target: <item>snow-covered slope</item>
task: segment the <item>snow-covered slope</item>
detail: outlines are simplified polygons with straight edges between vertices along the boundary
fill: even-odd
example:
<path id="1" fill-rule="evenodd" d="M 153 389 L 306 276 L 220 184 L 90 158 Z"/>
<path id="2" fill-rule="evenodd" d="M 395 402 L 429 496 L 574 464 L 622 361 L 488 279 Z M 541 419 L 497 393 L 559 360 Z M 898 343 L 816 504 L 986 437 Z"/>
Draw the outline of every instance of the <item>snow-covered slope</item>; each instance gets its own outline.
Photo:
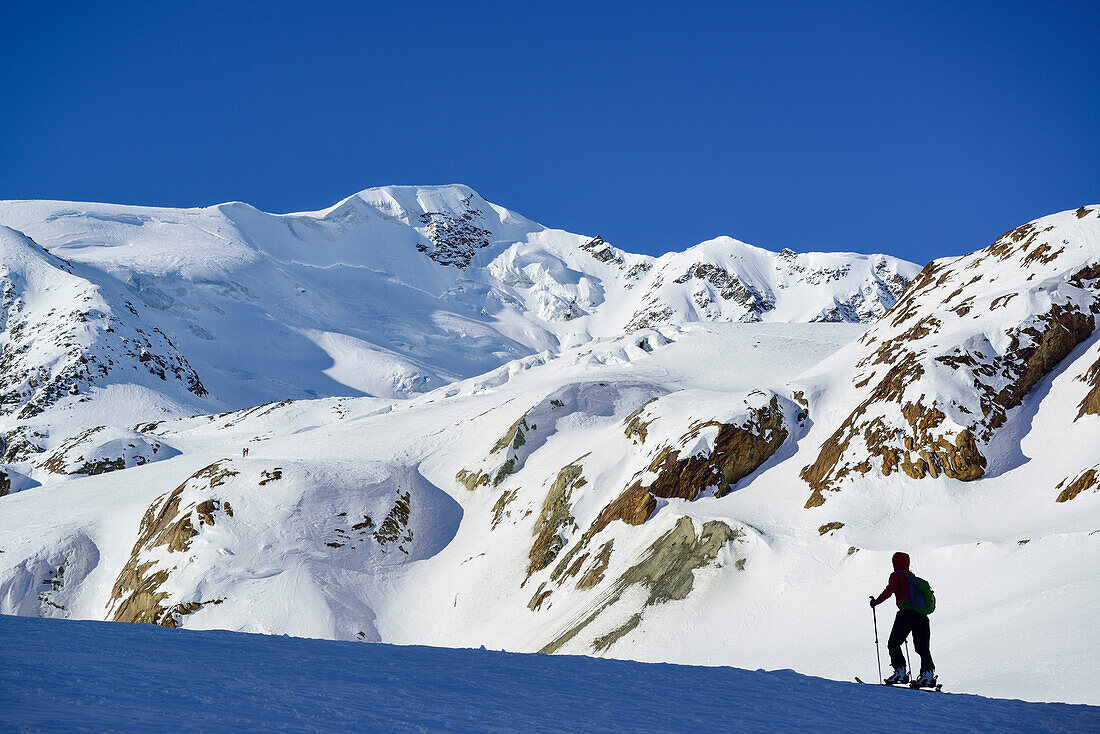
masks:
<path id="1" fill-rule="evenodd" d="M 894 550 L 909 550 L 917 573 L 932 581 L 940 604 L 933 621 L 933 650 L 941 676 L 954 690 L 1046 700 L 1099 702 L 1086 670 L 1100 639 L 1090 611 L 1100 599 L 1094 570 L 1100 563 L 1099 435 L 1095 265 L 1100 259 L 1100 211 L 1092 206 L 1038 220 L 977 254 L 934 264 L 876 324 L 766 322 L 767 318 L 821 315 L 810 296 L 757 311 L 760 320 L 741 324 L 740 290 L 703 267 L 693 279 L 730 292 L 721 323 L 670 323 L 600 336 L 595 327 L 633 319 L 634 304 L 608 299 L 612 283 L 628 294 L 641 287 L 573 267 L 584 258 L 628 275 L 634 258 L 600 243 L 559 251 L 559 271 L 533 243 L 562 235 L 539 229 L 522 242 L 474 247 L 470 220 L 448 221 L 454 247 L 424 243 L 423 265 L 456 276 L 446 292 L 469 294 L 477 265 L 527 277 L 507 287 L 516 301 L 499 310 L 492 328 L 553 337 L 554 345 L 419 395 L 288 400 L 211 415 L 164 413 L 127 424 L 77 402 L 66 427 L 95 419 L 107 426 L 9 465 L 13 487 L 43 483 L 0 500 L 0 612 L 404 643 L 606 655 L 644 660 L 782 668 L 842 679 L 867 672 L 873 638 L 866 597 L 882 589 Z M 777 259 L 794 259 L 828 285 L 847 282 L 826 256 L 772 259 L 746 248 L 728 256 L 749 274 L 772 262 L 771 292 L 797 292 L 799 277 L 774 276 Z M 535 304 L 562 304 L 538 288 L 551 270 L 589 312 L 560 322 L 532 315 Z M 640 277 L 666 280 L 672 260 L 695 263 L 712 245 L 659 259 Z M 943 445 L 969 450 L 968 429 L 983 472 L 966 473 Z M 889 377 L 894 365 L 915 365 L 900 382 Z M 492 208 L 496 228 L 514 226 L 511 217 Z M 207 303 L 182 285 L 173 297 Z M 180 381 L 178 400 L 200 399 Z M 213 396 L 215 378 L 194 367 Z M 331 211 L 359 211 L 355 198 Z M 219 285 L 202 296 L 219 305 Z M 113 471 L 76 471 L 88 464 Z"/>
<path id="2" fill-rule="evenodd" d="M 42 201 L 0 201 L 0 221 L 83 269 L 79 276 L 118 292 L 112 309 L 136 304 L 146 331 L 161 329 L 194 366 L 210 393 L 209 407 L 239 408 L 270 400 L 338 395 L 407 396 L 485 372 L 515 358 L 645 326 L 694 321 L 869 321 L 891 306 L 918 269 L 912 264 L 882 255 L 772 253 L 725 237 L 656 259 L 617 250 L 599 239 L 546 228 L 489 202 L 465 186 L 388 187 L 363 191 L 322 212 L 270 215 L 240 202 L 189 210 Z M 65 268 L 55 256 L 41 267 Z M 59 307 L 65 293 L 52 294 Z"/>
<path id="3" fill-rule="evenodd" d="M 0 724 L 11 731 L 87 731 L 171 729 L 175 731 L 341 731 L 388 730 L 450 732 L 607 732 L 640 731 L 710 732 L 716 730 L 806 732 L 903 731 L 968 732 L 1086 732 L 1100 727 L 1100 708 L 1059 704 L 1035 704 L 962 695 L 945 695 L 832 682 L 782 671 L 655 665 L 567 656 L 519 655 L 490 651 L 343 643 L 218 632 L 174 632 L 142 626 L 0 617 L 0 650 L 4 651 L 4 675 L 0 677 Z M 171 661 L 171 684 L 166 686 L 164 668 Z"/>
<path id="4" fill-rule="evenodd" d="M 29 419 L 54 406 L 67 396 L 85 394 L 93 388 L 121 382 L 152 388 L 156 393 L 196 404 L 207 392 L 195 372 L 166 335 L 148 322 L 120 289 L 97 284 L 93 269 L 74 265 L 51 254 L 17 231 L 0 226 L 0 275 L 3 327 L 0 336 L 3 383 L 0 387 L 0 404 L 4 413 L 19 419 Z"/>
<path id="5" fill-rule="evenodd" d="M 1100 412 L 1086 385 L 1099 372 L 1086 350 L 1100 314 L 1100 210 L 1083 207 L 1037 220 L 1006 233 L 989 247 L 963 257 L 929 263 L 892 311 L 832 361 L 828 403 L 851 411 L 802 474 L 814 491 L 806 506 L 824 504 L 826 491 L 836 491 L 862 474 L 903 472 L 913 479 L 944 476 L 966 481 L 1007 473 L 1029 460 L 1020 448 L 1038 406 L 1020 407 L 1067 358 L 1071 385 L 1042 403 L 1062 412 L 1057 423 L 1058 445 L 1100 446 L 1100 425 L 1089 417 Z M 1060 471 L 1085 470 L 1092 455 L 1054 450 L 1067 460 Z"/>

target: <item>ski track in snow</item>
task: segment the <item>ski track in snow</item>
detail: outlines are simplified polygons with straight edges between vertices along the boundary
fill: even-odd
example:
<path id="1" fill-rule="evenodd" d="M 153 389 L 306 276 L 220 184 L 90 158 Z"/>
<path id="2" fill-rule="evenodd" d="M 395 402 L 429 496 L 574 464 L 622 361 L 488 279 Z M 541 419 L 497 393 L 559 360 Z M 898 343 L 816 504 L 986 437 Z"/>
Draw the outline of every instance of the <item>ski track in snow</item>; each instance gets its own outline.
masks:
<path id="1" fill-rule="evenodd" d="M 165 630 L 154 626 L 0 616 L 0 702 L 0 724 L 6 731 L 209 730 L 505 732 L 741 731 L 746 732 L 1086 732 L 1100 729 L 1100 707 L 1033 703 L 826 681 L 785 670 L 770 671 L 641 663 L 576 656 L 516 654 L 497 651 L 369 644 L 210 631 Z"/>

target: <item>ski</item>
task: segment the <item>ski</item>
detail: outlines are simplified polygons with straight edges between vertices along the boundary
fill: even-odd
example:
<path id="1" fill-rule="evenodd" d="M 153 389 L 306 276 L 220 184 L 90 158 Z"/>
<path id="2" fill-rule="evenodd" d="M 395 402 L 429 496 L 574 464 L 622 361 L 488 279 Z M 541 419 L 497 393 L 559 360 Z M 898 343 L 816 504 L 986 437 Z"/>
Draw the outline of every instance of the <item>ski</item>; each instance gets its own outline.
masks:
<path id="1" fill-rule="evenodd" d="M 934 686 L 920 686 L 913 682 L 906 684 L 891 684 L 883 682 L 884 683 L 878 684 L 889 687 L 908 687 L 915 690 L 920 690 L 932 692 L 942 692 L 942 684 L 937 684 Z M 872 685 L 855 676 L 854 680 L 858 683 L 868 685 Z"/>

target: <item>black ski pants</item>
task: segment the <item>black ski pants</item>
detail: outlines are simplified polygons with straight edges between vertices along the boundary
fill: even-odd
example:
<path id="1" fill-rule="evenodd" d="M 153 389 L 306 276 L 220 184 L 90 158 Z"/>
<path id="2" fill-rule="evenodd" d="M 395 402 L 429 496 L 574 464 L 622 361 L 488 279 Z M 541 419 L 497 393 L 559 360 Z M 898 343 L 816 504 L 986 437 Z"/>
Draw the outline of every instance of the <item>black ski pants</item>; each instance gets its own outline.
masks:
<path id="1" fill-rule="evenodd" d="M 899 609 L 895 618 L 888 642 L 888 648 L 891 664 L 894 668 L 908 667 L 901 648 L 909 633 L 913 634 L 914 647 L 921 660 L 921 673 L 935 669 L 929 649 L 930 631 L 928 616 L 909 609 Z"/>

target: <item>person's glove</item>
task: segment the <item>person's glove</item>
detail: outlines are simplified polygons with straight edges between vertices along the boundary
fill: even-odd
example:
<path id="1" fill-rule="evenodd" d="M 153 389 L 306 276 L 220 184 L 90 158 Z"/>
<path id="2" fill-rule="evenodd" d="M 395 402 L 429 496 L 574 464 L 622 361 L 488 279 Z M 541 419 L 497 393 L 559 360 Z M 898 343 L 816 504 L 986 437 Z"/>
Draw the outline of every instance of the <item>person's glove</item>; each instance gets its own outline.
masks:
<path id="1" fill-rule="evenodd" d="M 877 603 L 876 599 L 874 597 L 870 597 L 870 601 L 869 604 L 871 608 L 872 608 L 876 607 Z"/>

